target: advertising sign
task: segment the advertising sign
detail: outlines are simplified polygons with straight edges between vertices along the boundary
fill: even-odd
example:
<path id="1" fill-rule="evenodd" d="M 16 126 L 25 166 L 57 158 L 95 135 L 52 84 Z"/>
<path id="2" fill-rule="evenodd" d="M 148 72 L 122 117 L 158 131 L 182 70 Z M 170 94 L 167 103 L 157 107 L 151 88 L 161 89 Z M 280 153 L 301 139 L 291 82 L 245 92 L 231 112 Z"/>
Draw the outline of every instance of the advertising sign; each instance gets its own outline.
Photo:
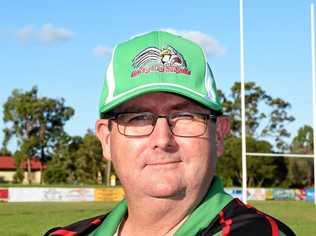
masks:
<path id="1" fill-rule="evenodd" d="M 0 201 L 8 201 L 8 189 L 4 188 L 0 188 Z"/>
<path id="2" fill-rule="evenodd" d="M 305 189 L 306 193 L 306 200 L 311 201 L 315 200 L 314 199 L 314 189 L 312 188 L 307 188 Z"/>
<path id="3" fill-rule="evenodd" d="M 229 194 L 235 198 L 243 199 L 242 198 L 242 189 L 240 188 L 224 188 L 224 191 Z"/>
<path id="4" fill-rule="evenodd" d="M 295 200 L 295 190 L 293 189 L 273 189 L 272 193 L 273 195 L 273 199 L 276 200 Z"/>
<path id="5" fill-rule="evenodd" d="M 119 187 L 114 187 L 116 188 L 99 188 L 95 189 L 95 201 L 113 202 L 119 201 L 123 199 L 124 195 L 124 193 L 123 189 Z"/>
<path id="6" fill-rule="evenodd" d="M 247 191 L 247 199 L 250 200 L 266 200 L 266 190 L 263 188 L 248 188 Z"/>
<path id="7" fill-rule="evenodd" d="M 305 189 L 295 189 L 295 199 L 298 200 L 305 200 L 306 198 L 306 193 Z"/>
<path id="8" fill-rule="evenodd" d="M 94 188 L 9 188 L 9 197 L 8 202 L 43 202 L 70 201 L 94 201 Z"/>

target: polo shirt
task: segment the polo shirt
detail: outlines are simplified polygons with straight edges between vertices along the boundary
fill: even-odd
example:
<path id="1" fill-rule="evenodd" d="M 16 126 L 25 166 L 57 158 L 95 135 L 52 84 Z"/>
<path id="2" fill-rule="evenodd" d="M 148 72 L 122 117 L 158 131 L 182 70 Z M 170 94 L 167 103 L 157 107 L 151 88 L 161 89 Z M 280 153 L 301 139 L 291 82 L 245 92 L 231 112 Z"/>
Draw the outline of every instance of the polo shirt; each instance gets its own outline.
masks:
<path id="1" fill-rule="evenodd" d="M 265 213 L 264 213 L 249 205 L 245 204 L 238 199 L 231 196 L 224 192 L 223 186 L 219 178 L 215 176 L 206 195 L 197 207 L 187 217 L 175 233 L 174 236 L 254 236 L 294 236 L 295 234 L 289 227 L 277 219 Z M 110 213 L 86 219 L 80 221 L 64 227 L 57 227 L 48 231 L 44 236 L 114 236 L 120 224 L 127 214 L 127 201 L 124 199 L 115 206 Z"/>
<path id="2" fill-rule="evenodd" d="M 182 236 L 195 235 L 202 229 L 207 227 L 221 210 L 231 201 L 233 200 L 233 197 L 224 192 L 222 184 L 219 178 L 215 176 L 210 187 L 208 192 L 202 201 L 194 211 L 190 215 L 187 220 L 183 223 L 177 231 L 176 230 L 175 236 Z M 115 207 L 99 227 L 88 236 L 95 236 L 114 235 L 120 224 L 122 220 L 127 214 L 127 204 L 125 198 Z"/>

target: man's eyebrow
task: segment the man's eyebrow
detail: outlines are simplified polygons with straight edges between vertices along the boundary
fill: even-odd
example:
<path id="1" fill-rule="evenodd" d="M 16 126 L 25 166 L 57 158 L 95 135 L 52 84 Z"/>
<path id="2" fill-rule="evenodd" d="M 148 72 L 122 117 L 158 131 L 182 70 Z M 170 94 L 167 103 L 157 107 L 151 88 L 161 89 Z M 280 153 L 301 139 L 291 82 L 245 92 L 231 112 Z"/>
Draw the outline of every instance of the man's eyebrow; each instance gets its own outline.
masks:
<path id="1" fill-rule="evenodd" d="M 134 105 L 132 106 L 121 109 L 118 109 L 117 113 L 124 112 L 143 112 L 148 111 L 148 108 L 140 106 Z"/>
<path id="2" fill-rule="evenodd" d="M 149 108 L 145 106 L 138 105 L 134 105 L 132 106 L 120 108 L 116 110 L 114 110 L 115 113 L 128 112 L 145 112 L 150 111 L 150 108 Z M 180 110 L 188 108 L 193 108 L 197 106 L 197 104 L 193 103 L 190 101 L 184 101 L 170 106 L 169 109 L 172 110 Z"/>
<path id="3" fill-rule="evenodd" d="M 180 110 L 184 108 L 188 108 L 193 107 L 197 104 L 195 104 L 189 101 L 184 101 L 184 102 L 176 104 L 170 107 L 170 109 L 175 110 Z"/>

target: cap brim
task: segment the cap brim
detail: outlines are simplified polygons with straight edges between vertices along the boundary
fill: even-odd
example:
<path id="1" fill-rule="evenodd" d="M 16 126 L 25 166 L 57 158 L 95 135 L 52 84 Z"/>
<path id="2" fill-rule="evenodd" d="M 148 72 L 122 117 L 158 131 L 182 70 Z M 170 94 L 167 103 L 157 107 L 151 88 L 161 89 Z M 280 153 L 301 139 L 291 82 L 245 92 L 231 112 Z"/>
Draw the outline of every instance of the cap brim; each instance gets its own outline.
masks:
<path id="1" fill-rule="evenodd" d="M 100 115 L 106 113 L 110 111 L 121 104 L 141 95 L 149 93 L 162 92 L 168 92 L 178 94 L 193 100 L 199 103 L 209 109 L 221 114 L 222 107 L 217 103 L 212 102 L 212 101 L 200 94 L 188 88 L 183 87 L 180 89 L 173 84 L 164 85 L 163 87 L 161 83 L 159 84 L 150 84 L 147 86 L 139 88 L 140 87 L 136 88 L 132 91 L 127 91 L 123 94 L 114 98 L 109 102 L 108 102 L 100 108 Z"/>

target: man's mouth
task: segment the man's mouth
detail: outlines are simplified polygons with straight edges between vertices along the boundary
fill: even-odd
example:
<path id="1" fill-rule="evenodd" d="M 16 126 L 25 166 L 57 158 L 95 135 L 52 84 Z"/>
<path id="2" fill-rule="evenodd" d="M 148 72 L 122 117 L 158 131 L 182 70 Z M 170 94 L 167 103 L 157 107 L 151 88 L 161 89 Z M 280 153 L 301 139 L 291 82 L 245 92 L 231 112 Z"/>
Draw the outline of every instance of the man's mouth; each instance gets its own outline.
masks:
<path id="1" fill-rule="evenodd" d="M 159 161 L 155 162 L 147 163 L 146 166 L 154 168 L 171 168 L 175 167 L 181 163 L 181 161 Z"/>

